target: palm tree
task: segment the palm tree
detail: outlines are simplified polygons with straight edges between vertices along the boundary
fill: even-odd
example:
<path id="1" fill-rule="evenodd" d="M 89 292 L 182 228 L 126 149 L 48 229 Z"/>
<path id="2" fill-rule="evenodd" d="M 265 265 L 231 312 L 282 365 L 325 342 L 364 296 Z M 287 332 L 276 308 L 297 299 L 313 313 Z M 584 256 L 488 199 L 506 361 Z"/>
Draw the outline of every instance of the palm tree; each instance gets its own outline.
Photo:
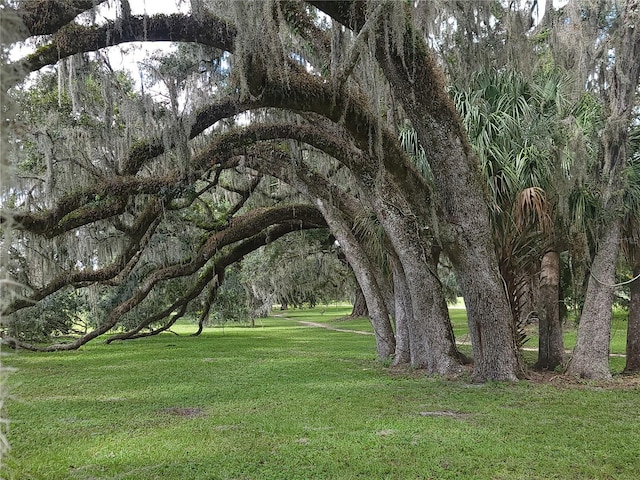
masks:
<path id="1" fill-rule="evenodd" d="M 563 77 L 554 74 L 528 79 L 518 72 L 493 70 L 479 73 L 472 81 L 468 90 L 453 92 L 456 103 L 480 160 L 487 184 L 491 205 L 490 209 L 496 250 L 498 254 L 500 268 L 508 293 L 519 334 L 520 346 L 525 340 L 523 329 L 533 311 L 533 298 L 532 281 L 539 268 L 540 258 L 551 245 L 552 218 L 551 213 L 553 208 L 551 195 L 557 132 L 554 128 L 566 106 L 558 93 L 562 88 Z"/>
<path id="2" fill-rule="evenodd" d="M 560 307 L 560 253 L 567 249 L 573 254 L 570 232 L 579 236 L 588 244 L 589 220 L 593 205 L 592 190 L 584 186 L 587 165 L 595 150 L 589 136 L 599 112 L 597 103 L 590 101 L 590 97 L 581 97 L 575 105 L 571 99 L 569 78 L 558 71 L 540 72 L 529 77 L 512 70 L 491 70 L 475 75 L 468 89 L 453 92 L 456 103 L 481 162 L 489 193 L 495 246 L 522 344 L 526 340 L 523 329 L 531 316 L 538 316 L 540 342 L 537 369 L 553 369 L 562 364 L 564 351 Z"/>

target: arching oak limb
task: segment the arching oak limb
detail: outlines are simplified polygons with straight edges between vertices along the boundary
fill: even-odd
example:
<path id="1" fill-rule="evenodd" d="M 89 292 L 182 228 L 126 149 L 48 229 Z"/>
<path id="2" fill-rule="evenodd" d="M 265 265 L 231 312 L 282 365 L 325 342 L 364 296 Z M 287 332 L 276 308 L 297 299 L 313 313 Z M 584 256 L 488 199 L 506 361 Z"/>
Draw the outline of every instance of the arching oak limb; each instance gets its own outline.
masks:
<path id="1" fill-rule="evenodd" d="M 440 220 L 440 239 L 447 254 L 453 263 L 466 301 L 474 356 L 474 378 L 479 381 L 494 380 L 516 380 L 522 371 L 516 346 L 512 316 L 498 269 L 496 256 L 492 241 L 487 204 L 477 159 L 471 150 L 454 107 L 444 88 L 441 72 L 421 35 L 415 31 L 409 18 L 405 18 L 402 32 L 397 32 L 390 22 L 391 15 L 382 15 L 376 37 L 374 54 L 409 117 L 426 152 L 438 188 L 437 203 L 443 214 Z M 310 1 L 316 6 L 335 19 L 356 31 L 365 24 L 366 1 Z M 400 8 L 389 3 L 386 8 Z M 395 47 L 398 38 L 403 44 Z"/>
<path id="2" fill-rule="evenodd" d="M 424 369 L 430 374 L 449 375 L 459 373 L 463 359 L 457 349 L 448 311 L 441 284 L 436 271 L 437 266 L 430 254 L 430 240 L 421 238 L 421 224 L 397 186 L 387 178 L 379 178 L 373 197 L 374 208 L 402 265 L 410 295 L 412 315 L 406 319 L 410 340 L 411 366 Z"/>
<path id="3" fill-rule="evenodd" d="M 191 120 L 183 119 L 191 124 L 188 136 L 191 140 L 219 121 L 249 110 L 261 107 L 266 105 L 262 99 L 241 99 L 235 94 L 220 100 L 198 111 Z M 163 138 L 153 138 L 142 140 L 132 147 L 123 162 L 121 175 L 134 175 L 147 163 L 165 152 L 167 145 Z M 169 143 L 168 147 L 174 147 L 175 143 Z"/>
<path id="4" fill-rule="evenodd" d="M 199 316 L 197 330 L 190 336 L 199 336 L 202 332 L 208 319 L 210 314 L 211 308 L 217 297 L 218 289 L 222 282 L 218 280 L 218 277 L 214 277 L 214 278 L 210 283 L 209 290 L 205 299 L 202 311 Z"/>
<path id="5" fill-rule="evenodd" d="M 210 290 L 207 312 L 209 311 L 212 302 L 215 298 L 215 293 L 224 280 L 225 269 L 239 261 L 249 253 L 291 232 L 326 227 L 321 217 L 317 215 L 316 219 L 304 219 L 300 222 L 289 222 L 271 226 L 267 228 L 227 250 L 214 259 L 214 264 L 203 272 L 196 283 L 181 297 L 174 302 L 171 306 L 143 320 L 134 328 L 126 332 L 109 337 L 107 343 L 119 340 L 124 340 L 156 335 L 170 328 L 186 311 L 188 304 L 200 294 L 206 286 L 210 284 Z M 139 333 L 145 328 L 170 316 L 173 312 L 177 313 L 164 325 L 149 332 Z M 196 336 L 200 334 L 204 325 L 205 318 L 201 318 Z"/>
<path id="6" fill-rule="evenodd" d="M 45 66 L 54 64 L 59 60 L 81 52 L 96 51 L 102 48 L 137 41 L 168 41 L 198 43 L 231 52 L 236 33 L 235 28 L 217 17 L 205 14 L 197 17 L 183 14 L 158 15 L 151 16 L 130 16 L 124 26 L 121 22 L 110 21 L 102 25 L 87 26 L 71 23 L 63 26 L 55 32 L 50 42 L 40 47 L 32 54 L 10 65 L 17 72 L 33 72 Z M 15 83 L 23 77 L 16 76 Z"/>
<path id="7" fill-rule="evenodd" d="M 346 257 L 354 272 L 367 304 L 367 308 L 376 339 L 377 352 L 378 360 L 384 361 L 392 358 L 395 352 L 395 340 L 383 294 L 375 277 L 374 268 L 371 261 L 351 230 L 349 223 L 337 209 L 328 202 L 318 198 L 316 204 L 326 220 L 329 227 L 339 243 Z"/>
<path id="8" fill-rule="evenodd" d="M 23 38 L 24 40 L 30 36 L 51 34 L 70 22 L 78 15 L 93 8 L 98 5 L 105 2 L 102 0 L 42 0 L 38 1 L 29 0 L 21 2 L 20 9 L 14 11 L 21 19 L 25 27 Z"/>
<path id="9" fill-rule="evenodd" d="M 355 163 L 365 165 L 364 173 L 368 172 L 367 168 L 374 168 L 370 175 L 376 175 L 376 185 L 371 185 L 366 181 L 360 184 L 370 201 L 403 266 L 409 287 L 412 316 L 407 318 L 409 334 L 412 340 L 411 349 L 411 363 L 413 367 L 426 369 L 428 373 L 446 375 L 458 373 L 464 359 L 457 349 L 441 284 L 437 276 L 435 263 L 431 262 L 430 246 L 422 241 L 420 233 L 422 229 L 417 217 L 413 213 L 398 186 L 388 179 L 384 172 L 375 172 L 377 162 L 360 160 Z M 348 142 L 341 144 L 339 140 L 345 135 L 333 135 L 339 131 L 337 127 L 329 132 L 317 128 L 298 137 L 293 131 L 286 134 L 328 152 L 332 152 L 336 158 L 346 164 L 362 157 Z M 272 137 L 277 133 L 281 134 L 288 130 L 268 127 L 268 131 L 261 131 L 259 125 L 254 125 L 249 130 L 258 138 Z M 297 177 L 310 179 L 308 190 L 314 189 L 311 185 L 322 185 L 322 180 L 307 172 L 301 172 Z M 270 169 L 273 175 L 279 170 L 271 161 Z M 340 200 L 339 193 L 330 198 Z M 278 158 L 275 151 L 270 158 Z M 306 131 L 298 127 L 295 132 Z"/>
<path id="10" fill-rule="evenodd" d="M 284 181 L 305 195 L 317 205 L 332 233 L 338 241 L 344 254 L 354 273 L 365 299 L 369 318 L 375 334 L 378 359 L 383 361 L 393 357 L 395 350 L 395 340 L 384 292 L 379 280 L 380 270 L 362 244 L 362 240 L 353 231 L 353 224 L 363 207 L 350 195 L 323 176 L 306 167 L 303 163 L 291 163 L 291 157 L 271 143 L 262 143 L 248 149 L 245 161 L 249 167 L 269 174 Z M 322 130 L 314 129 L 314 139 L 323 138 L 320 144 L 325 145 L 333 140 L 339 143 L 335 137 L 323 136 Z M 349 144 L 334 150 L 343 150 L 352 148 Z M 256 132 L 259 125 L 255 125 L 251 132 Z M 359 156 L 359 152 L 353 151 L 352 156 Z M 311 136 L 306 136 L 307 140 L 311 141 Z"/>
<path id="11" fill-rule="evenodd" d="M 32 344 L 7 336 L 2 337 L 2 343 L 12 348 L 21 348 L 37 351 L 55 351 L 74 350 L 112 329 L 124 315 L 142 302 L 159 282 L 173 278 L 191 275 L 200 269 L 224 247 L 231 244 L 242 240 L 274 224 L 289 223 L 297 226 L 302 224 L 303 219 L 307 221 L 313 219 L 319 226 L 325 222 L 316 208 L 306 205 L 291 205 L 289 206 L 257 209 L 249 212 L 245 215 L 233 219 L 227 228 L 213 235 L 200 247 L 198 251 L 189 262 L 170 265 L 156 270 L 146 277 L 128 298 L 113 309 L 99 327 L 72 342 L 42 346 Z"/>
<path id="12" fill-rule="evenodd" d="M 15 213 L 11 215 L 15 229 L 24 230 L 41 235 L 46 238 L 51 238 L 79 227 L 100 220 L 112 217 L 123 212 L 129 197 L 141 194 L 154 194 L 163 189 L 168 190 L 178 189 L 184 186 L 186 179 L 176 176 L 162 178 L 120 177 L 108 178 L 77 193 L 71 193 L 60 199 L 51 209 L 41 212 Z"/>
<path id="13" fill-rule="evenodd" d="M 153 234 L 160 221 L 160 215 L 162 208 L 162 202 L 152 198 L 131 227 L 127 229 L 128 243 L 119 256 L 109 265 L 99 269 L 85 269 L 66 272 L 58 276 L 25 298 L 20 298 L 8 305 L 1 314 L 8 315 L 21 309 L 26 308 L 69 285 L 92 282 L 101 282 L 118 283 L 118 277 L 123 278 L 135 267 L 146 244 Z"/>

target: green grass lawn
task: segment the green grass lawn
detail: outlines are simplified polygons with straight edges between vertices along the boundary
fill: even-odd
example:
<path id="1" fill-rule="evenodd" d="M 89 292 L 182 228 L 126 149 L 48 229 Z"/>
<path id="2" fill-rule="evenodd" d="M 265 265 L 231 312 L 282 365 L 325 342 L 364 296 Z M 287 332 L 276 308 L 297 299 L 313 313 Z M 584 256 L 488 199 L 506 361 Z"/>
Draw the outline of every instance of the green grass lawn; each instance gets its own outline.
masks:
<path id="1" fill-rule="evenodd" d="M 320 307 L 311 311 L 302 310 L 298 311 L 281 312 L 288 317 L 305 320 L 304 316 L 310 313 L 312 317 L 311 321 L 322 323 L 338 328 L 349 329 L 372 332 L 371 324 L 367 318 L 347 318 L 351 309 L 347 306 L 331 306 L 329 307 Z M 619 355 L 626 353 L 626 343 L 627 313 L 619 310 L 614 312 L 611 332 L 610 353 Z M 463 343 L 470 343 L 465 307 L 461 301 L 460 303 L 450 308 L 449 312 L 456 340 Z M 565 327 L 564 338 L 565 350 L 571 350 L 576 344 L 576 328 L 570 324 Z M 536 349 L 538 345 L 537 325 L 529 325 L 527 329 L 528 338 L 525 344 L 525 349 Z M 612 373 L 620 373 L 624 367 L 624 359 L 613 357 L 611 361 Z M 533 364 L 536 359 L 536 354 L 524 351 L 524 357 Z M 459 348 L 466 353 L 470 353 L 471 349 L 463 345 Z"/>
<path id="2" fill-rule="evenodd" d="M 0 476 L 7 479 L 438 479 L 637 479 L 640 468 L 640 395 L 633 381 L 603 385 L 591 382 L 563 381 L 469 384 L 464 377 L 454 380 L 427 378 L 416 371 L 388 369 L 375 361 L 374 337 L 300 326 L 299 319 L 365 329 L 363 320 L 333 320 L 349 313 L 348 306 L 330 306 L 309 311 L 293 310 L 257 322 L 257 328 L 231 327 L 207 329 L 198 339 L 166 333 L 158 337 L 112 344 L 93 343 L 76 352 L 50 353 L 9 352 L 3 361 L 17 370 L 8 378 L 12 396 L 7 403 L 12 448 Z M 463 311 L 453 314 L 456 328 L 463 329 Z M 193 325 L 177 325 L 175 331 L 193 332 Z"/>

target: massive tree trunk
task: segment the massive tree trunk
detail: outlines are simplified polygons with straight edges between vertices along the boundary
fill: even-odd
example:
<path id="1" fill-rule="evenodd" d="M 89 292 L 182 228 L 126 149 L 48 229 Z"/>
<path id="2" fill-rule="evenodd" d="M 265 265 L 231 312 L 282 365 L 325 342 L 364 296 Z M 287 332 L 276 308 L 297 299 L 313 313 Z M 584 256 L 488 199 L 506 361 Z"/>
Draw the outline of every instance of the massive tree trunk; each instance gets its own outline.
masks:
<path id="1" fill-rule="evenodd" d="M 559 308 L 560 290 L 560 258 L 557 251 L 549 251 L 543 257 L 541 264 L 539 295 L 539 345 L 538 358 L 535 368 L 545 370 L 552 370 L 563 363 L 564 350 L 562 324 Z"/>
<path id="2" fill-rule="evenodd" d="M 609 367 L 609 350 L 613 300 L 614 296 L 615 270 L 619 250 L 620 232 L 620 221 L 617 217 L 608 221 L 600 240 L 598 250 L 591 267 L 585 302 L 580 319 L 577 336 L 577 342 L 567 370 L 568 374 L 591 379 L 611 379 L 611 373 Z"/>
<path id="3" fill-rule="evenodd" d="M 430 263 L 430 247 L 420 237 L 417 219 L 400 193 L 398 188 L 383 175 L 377 182 L 377 192 L 373 196 L 374 208 L 398 257 L 405 275 L 411 301 L 412 316 L 407 317 L 407 328 L 410 338 L 411 366 L 426 369 L 429 374 L 450 375 L 460 371 L 461 356 L 457 350 L 446 303 L 436 271 L 436 265 Z"/>
<path id="4" fill-rule="evenodd" d="M 603 136 L 604 158 L 601 176 L 603 189 L 602 216 L 605 222 L 600 232 L 598 246 L 591 268 L 585 303 L 580 320 L 576 345 L 568 370 L 569 374 L 594 379 L 611 379 L 608 361 L 616 265 L 620 247 L 622 198 L 622 173 L 626 162 L 628 133 L 640 72 L 640 33 L 637 27 L 640 20 L 640 0 L 627 0 L 619 21 L 618 41 L 615 47 L 615 64 L 611 71 L 610 88 L 605 92 L 609 116 L 606 120 Z"/>
<path id="5" fill-rule="evenodd" d="M 382 291 L 376 280 L 373 266 L 365 251 L 359 244 L 342 215 L 338 210 L 327 202 L 317 199 L 316 204 L 323 215 L 331 231 L 340 244 L 346 258 L 353 270 L 359 285 L 366 300 L 370 320 L 375 334 L 378 360 L 386 360 L 392 357 L 395 352 L 395 339 Z"/>
<path id="6" fill-rule="evenodd" d="M 398 12 L 405 5 L 388 3 L 379 23 L 375 38 L 375 56 L 415 128 L 420 142 L 426 151 L 439 195 L 436 200 L 440 218 L 440 239 L 447 255 L 452 260 L 466 302 L 474 357 L 474 378 L 479 381 L 494 380 L 516 380 L 522 370 L 517 349 L 512 315 L 498 268 L 498 264 L 492 241 L 488 210 L 478 162 L 467 141 L 457 113 L 445 90 L 441 71 L 421 35 L 415 31 L 408 16 L 397 22 Z M 340 22 L 357 31 L 365 24 L 366 2 L 342 2 L 312 1 L 312 3 Z M 410 286 L 414 289 L 409 268 L 405 264 L 405 270 Z M 412 293 L 414 315 L 421 315 Z M 422 201 L 407 195 L 409 204 Z M 401 171 L 389 170 L 390 175 L 402 175 Z"/>
<path id="7" fill-rule="evenodd" d="M 626 346 L 626 363 L 624 371 L 629 373 L 640 371 L 640 278 L 636 278 L 630 285 L 630 302 L 628 316 L 627 343 Z M 640 246 L 636 246 L 636 253 L 633 271 L 633 278 L 640 276 Z"/>
<path id="8" fill-rule="evenodd" d="M 408 19 L 403 33 L 404 55 L 383 45 L 393 45 L 392 25 L 384 25 L 385 35 L 379 35 L 376 54 L 389 80 L 394 87 L 426 151 L 439 193 L 440 206 L 442 213 L 443 247 L 454 265 L 466 304 L 474 357 L 474 377 L 478 380 L 515 380 L 520 371 L 512 316 L 499 272 L 497 260 L 493 246 L 486 198 L 484 194 L 478 162 L 466 140 L 456 112 L 444 89 L 440 73 L 422 38 L 414 32 Z"/>

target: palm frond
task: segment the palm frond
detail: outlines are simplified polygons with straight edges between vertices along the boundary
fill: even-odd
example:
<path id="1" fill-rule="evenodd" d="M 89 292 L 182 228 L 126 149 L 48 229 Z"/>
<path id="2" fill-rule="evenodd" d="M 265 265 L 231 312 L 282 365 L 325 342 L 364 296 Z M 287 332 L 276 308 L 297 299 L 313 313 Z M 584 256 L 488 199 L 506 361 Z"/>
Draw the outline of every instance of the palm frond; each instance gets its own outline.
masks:
<path id="1" fill-rule="evenodd" d="M 550 231 L 553 223 L 551 218 L 550 211 L 551 206 L 548 201 L 544 190 L 538 187 L 529 187 L 524 189 L 519 193 L 513 206 L 513 214 L 516 227 L 521 232 L 528 228 L 538 228 L 541 232 L 546 233 Z"/>
<path id="2" fill-rule="evenodd" d="M 407 154 L 423 177 L 431 184 L 433 184 L 433 175 L 424 150 L 418 139 L 417 132 L 412 127 L 405 126 L 401 131 L 399 135 L 402 148 Z"/>

